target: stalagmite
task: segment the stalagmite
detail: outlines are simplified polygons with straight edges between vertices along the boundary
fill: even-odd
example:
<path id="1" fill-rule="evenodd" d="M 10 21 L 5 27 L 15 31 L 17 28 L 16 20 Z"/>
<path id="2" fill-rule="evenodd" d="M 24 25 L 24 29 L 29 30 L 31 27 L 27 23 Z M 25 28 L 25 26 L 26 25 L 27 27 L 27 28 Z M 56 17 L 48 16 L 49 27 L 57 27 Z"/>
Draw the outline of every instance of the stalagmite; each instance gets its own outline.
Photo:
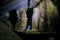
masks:
<path id="1" fill-rule="evenodd" d="M 39 26 L 39 30 L 44 30 L 44 25 L 45 19 L 44 18 L 46 14 L 47 16 L 47 22 L 50 29 L 50 24 L 52 24 L 52 21 L 51 20 L 55 21 L 54 20 L 54 19 L 57 15 L 57 10 L 55 4 L 54 6 L 51 0 L 44 0 L 43 1 L 42 0 L 38 6 L 34 8 L 34 10 L 32 18 L 32 29 L 37 29 L 38 27 Z M 37 0 L 34 1 L 39 2 Z M 46 1 L 46 3 L 44 2 Z M 52 28 L 52 27 L 51 26 L 51 28 Z M 39 25 L 38 25 L 38 24 L 39 24 Z"/>
<path id="2" fill-rule="evenodd" d="M 19 19 L 16 26 L 17 26 L 17 30 L 19 31 L 23 31 L 22 32 L 26 29 L 27 23 L 26 11 L 24 9 L 20 11 L 19 14 Z"/>
<path id="3" fill-rule="evenodd" d="M 33 12 L 32 21 L 32 27 L 33 31 L 35 28 L 35 30 L 37 29 L 40 30 L 37 28 L 42 28 L 43 17 L 44 15 L 44 10 L 42 6 L 42 4 L 39 4 L 38 6 L 34 8 Z M 34 0 L 37 2 L 39 1 Z M 41 27 L 38 27 L 39 26 Z"/>
<path id="4" fill-rule="evenodd" d="M 32 29 L 37 29 L 38 28 L 38 24 L 39 14 L 39 9 L 38 8 L 34 8 L 33 12 L 32 21 Z"/>

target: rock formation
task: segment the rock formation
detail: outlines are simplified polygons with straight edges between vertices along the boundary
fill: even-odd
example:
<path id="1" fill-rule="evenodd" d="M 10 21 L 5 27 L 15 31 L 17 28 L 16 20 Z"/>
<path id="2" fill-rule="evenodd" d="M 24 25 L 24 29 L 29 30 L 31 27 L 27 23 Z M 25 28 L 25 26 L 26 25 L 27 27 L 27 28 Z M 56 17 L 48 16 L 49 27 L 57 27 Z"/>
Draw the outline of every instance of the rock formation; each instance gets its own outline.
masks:
<path id="1" fill-rule="evenodd" d="M 18 35 L 11 30 L 5 25 L 1 22 L 0 23 L 0 40 L 22 40 Z"/>

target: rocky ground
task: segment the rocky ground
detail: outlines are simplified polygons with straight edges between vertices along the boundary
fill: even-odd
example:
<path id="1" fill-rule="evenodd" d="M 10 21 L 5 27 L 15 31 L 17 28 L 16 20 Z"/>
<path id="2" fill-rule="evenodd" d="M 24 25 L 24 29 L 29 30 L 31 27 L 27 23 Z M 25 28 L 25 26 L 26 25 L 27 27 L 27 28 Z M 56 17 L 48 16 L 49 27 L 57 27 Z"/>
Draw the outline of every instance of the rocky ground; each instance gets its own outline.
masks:
<path id="1" fill-rule="evenodd" d="M 11 30 L 1 22 L 0 23 L 0 40 L 22 40 L 18 35 Z"/>

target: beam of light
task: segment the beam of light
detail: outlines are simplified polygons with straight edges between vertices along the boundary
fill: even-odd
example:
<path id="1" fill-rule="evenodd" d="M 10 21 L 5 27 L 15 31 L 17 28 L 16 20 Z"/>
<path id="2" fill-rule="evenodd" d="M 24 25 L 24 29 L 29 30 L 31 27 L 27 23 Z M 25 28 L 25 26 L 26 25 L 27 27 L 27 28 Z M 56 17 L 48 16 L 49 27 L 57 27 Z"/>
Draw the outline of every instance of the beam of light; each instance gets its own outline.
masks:
<path id="1" fill-rule="evenodd" d="M 28 25 L 27 30 L 30 30 L 30 27 L 32 26 Z"/>
<path id="2" fill-rule="evenodd" d="M 6 12 L 7 11 L 11 11 L 15 9 L 26 9 L 27 11 L 28 5 L 28 0 L 16 0 L 18 1 L 15 0 L 15 1 L 8 4 L 2 7 L 3 10 L 1 10 Z M 32 6 L 36 5 L 36 2 L 33 0 L 30 1 L 30 6 Z M 1 9 L 1 8 L 0 7 L 0 9 Z"/>

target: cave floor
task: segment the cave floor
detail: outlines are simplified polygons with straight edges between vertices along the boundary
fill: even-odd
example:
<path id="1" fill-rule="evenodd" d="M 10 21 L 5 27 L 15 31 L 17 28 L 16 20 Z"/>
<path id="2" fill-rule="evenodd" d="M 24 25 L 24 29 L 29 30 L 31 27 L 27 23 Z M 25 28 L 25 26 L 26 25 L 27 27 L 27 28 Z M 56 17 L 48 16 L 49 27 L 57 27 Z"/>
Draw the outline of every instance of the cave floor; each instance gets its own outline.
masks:
<path id="1" fill-rule="evenodd" d="M 21 31 L 19 32 L 26 34 L 48 34 L 46 33 L 50 34 L 59 33 L 55 31 L 45 31 L 47 32 L 36 30 L 26 30 L 22 32 Z"/>

